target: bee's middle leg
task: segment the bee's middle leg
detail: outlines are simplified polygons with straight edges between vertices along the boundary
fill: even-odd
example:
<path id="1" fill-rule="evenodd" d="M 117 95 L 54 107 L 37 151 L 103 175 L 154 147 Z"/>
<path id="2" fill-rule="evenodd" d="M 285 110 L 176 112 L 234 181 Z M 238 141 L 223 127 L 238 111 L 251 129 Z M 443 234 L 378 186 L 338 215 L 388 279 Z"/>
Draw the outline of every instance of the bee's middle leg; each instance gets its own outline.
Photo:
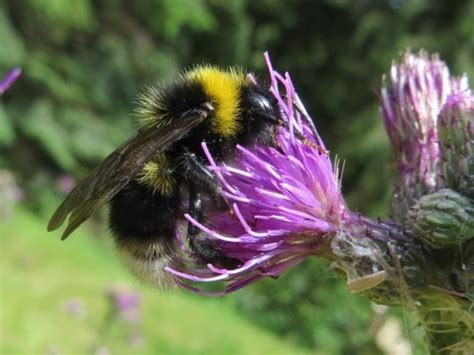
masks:
<path id="1" fill-rule="evenodd" d="M 207 167 L 203 163 L 199 161 L 194 153 L 188 152 L 184 154 L 184 168 L 185 180 L 187 180 L 190 186 L 208 194 L 216 204 L 217 209 L 223 211 L 232 209 L 224 196 L 221 188 L 217 179 Z"/>
<path id="2" fill-rule="evenodd" d="M 198 160 L 195 154 L 189 152 L 184 154 L 184 169 L 185 179 L 188 183 L 189 189 L 189 215 L 194 219 L 200 223 L 204 222 L 206 206 L 204 206 L 204 201 L 212 201 L 215 205 L 211 210 L 219 210 L 221 211 L 230 210 L 230 206 L 224 196 L 217 180 L 207 167 Z M 199 230 L 194 224 L 188 223 L 187 237 L 191 248 L 201 262 L 212 263 L 229 269 L 233 269 L 239 266 L 241 262 L 237 259 L 231 257 L 225 256 L 216 241 L 210 238 Z"/>

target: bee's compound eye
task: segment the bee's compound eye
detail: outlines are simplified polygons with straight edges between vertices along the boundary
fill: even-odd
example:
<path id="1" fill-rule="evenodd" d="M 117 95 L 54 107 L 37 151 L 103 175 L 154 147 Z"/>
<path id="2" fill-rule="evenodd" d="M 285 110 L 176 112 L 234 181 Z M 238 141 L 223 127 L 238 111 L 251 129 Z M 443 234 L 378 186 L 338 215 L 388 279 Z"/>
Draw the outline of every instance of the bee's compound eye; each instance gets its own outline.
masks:
<path id="1" fill-rule="evenodd" d="M 273 113 L 273 108 L 269 100 L 264 96 L 256 93 L 252 95 L 251 94 L 250 100 L 252 104 L 253 107 L 258 111 L 266 113 Z"/>
<path id="2" fill-rule="evenodd" d="M 272 104 L 270 99 L 262 94 L 257 92 L 253 92 L 248 98 L 248 101 L 251 106 L 251 111 L 253 116 L 259 120 L 263 120 L 265 122 L 272 124 L 277 124 L 279 121 L 278 108 Z"/>
<path id="3" fill-rule="evenodd" d="M 249 98 L 250 104 L 254 110 L 264 113 L 273 113 L 273 108 L 271 104 L 269 99 L 268 99 L 264 96 L 258 93 L 252 93 Z"/>

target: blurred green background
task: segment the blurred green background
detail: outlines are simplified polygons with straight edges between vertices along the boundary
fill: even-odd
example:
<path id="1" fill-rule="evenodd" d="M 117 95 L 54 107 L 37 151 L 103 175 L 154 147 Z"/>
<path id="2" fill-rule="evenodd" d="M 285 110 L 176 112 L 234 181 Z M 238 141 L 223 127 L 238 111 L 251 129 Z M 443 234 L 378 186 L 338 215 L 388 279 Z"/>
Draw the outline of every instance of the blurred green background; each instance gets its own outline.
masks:
<path id="1" fill-rule="evenodd" d="M 345 160 L 343 190 L 351 208 L 375 217 L 387 215 L 391 191 L 390 152 L 378 112 L 374 92 L 392 60 L 407 47 L 439 52 L 454 74 L 474 75 L 474 1 L 434 2 L 426 0 L 355 1 L 197 0 L 128 1 L 124 0 L 0 0 L 0 78 L 12 67 L 22 67 L 23 75 L 0 99 L 0 353 L 107 353 L 300 354 L 369 354 L 423 352 L 416 339 L 404 340 L 416 328 L 407 315 L 375 307 L 361 297 L 348 294 L 343 281 L 335 278 L 324 263 L 314 260 L 305 262 L 278 280 L 265 280 L 224 299 L 211 299 L 187 293 L 163 294 L 135 283 L 114 257 L 103 219 L 105 210 L 62 244 L 58 235 L 45 232 L 49 216 L 73 184 L 133 132 L 133 98 L 143 86 L 174 76 L 184 67 L 203 62 L 224 66 L 237 65 L 264 74 L 263 51 L 268 50 L 278 71 L 288 71 L 331 152 Z M 125 307 L 118 298 L 132 298 Z"/>

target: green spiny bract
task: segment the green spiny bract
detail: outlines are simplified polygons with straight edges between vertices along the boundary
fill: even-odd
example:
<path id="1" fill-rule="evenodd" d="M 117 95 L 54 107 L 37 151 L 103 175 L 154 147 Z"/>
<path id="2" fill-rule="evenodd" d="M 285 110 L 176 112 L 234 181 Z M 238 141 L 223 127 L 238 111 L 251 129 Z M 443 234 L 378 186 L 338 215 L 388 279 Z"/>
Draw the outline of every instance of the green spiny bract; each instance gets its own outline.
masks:
<path id="1" fill-rule="evenodd" d="M 409 220 L 411 228 L 416 237 L 428 244 L 435 249 L 441 249 L 464 243 L 466 240 L 474 238 L 474 205 L 470 199 L 450 189 L 443 189 L 434 193 L 421 197 L 409 212 Z"/>
<path id="2" fill-rule="evenodd" d="M 460 192 L 469 198 L 474 199 L 474 97 L 467 92 L 462 92 L 449 97 L 439 116 L 438 125 L 438 133 L 440 142 L 441 156 L 441 174 L 444 179 L 445 186 Z"/>

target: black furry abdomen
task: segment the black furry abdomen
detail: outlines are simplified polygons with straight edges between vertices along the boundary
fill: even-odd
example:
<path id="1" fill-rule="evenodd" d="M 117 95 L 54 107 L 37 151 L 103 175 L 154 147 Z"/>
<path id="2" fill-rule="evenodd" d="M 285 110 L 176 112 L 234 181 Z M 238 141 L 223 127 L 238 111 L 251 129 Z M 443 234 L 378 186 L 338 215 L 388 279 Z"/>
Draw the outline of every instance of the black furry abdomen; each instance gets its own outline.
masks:
<path id="1" fill-rule="evenodd" d="M 176 223 L 179 211 L 180 201 L 179 190 L 176 188 L 169 197 L 154 192 L 152 188 L 133 180 L 111 200 L 110 206 L 109 225 L 115 238 L 119 241 L 122 239 L 132 239 L 146 241 L 150 241 L 161 238 L 166 239 L 174 238 L 175 234 Z"/>

